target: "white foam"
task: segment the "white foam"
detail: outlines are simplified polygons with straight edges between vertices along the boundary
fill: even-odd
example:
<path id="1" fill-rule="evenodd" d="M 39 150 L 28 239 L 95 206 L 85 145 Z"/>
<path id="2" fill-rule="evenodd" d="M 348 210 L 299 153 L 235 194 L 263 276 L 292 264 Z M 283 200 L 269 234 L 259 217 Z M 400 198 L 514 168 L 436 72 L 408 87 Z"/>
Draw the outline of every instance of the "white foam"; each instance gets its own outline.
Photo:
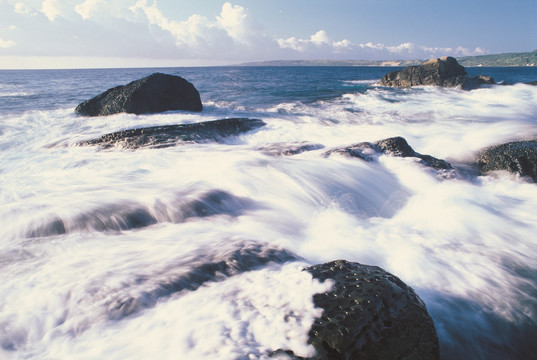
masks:
<path id="1" fill-rule="evenodd" d="M 444 322 L 448 317 L 440 299 L 456 299 L 471 308 L 478 308 L 511 323 L 527 321 L 535 325 L 535 271 L 537 220 L 537 188 L 514 175 L 498 174 L 494 176 L 444 180 L 415 160 L 382 156 L 372 162 L 338 156 L 322 157 L 327 148 L 402 135 L 416 151 L 457 162 L 472 160 L 474 152 L 485 146 L 537 134 L 537 88 L 524 85 L 494 87 L 468 92 L 451 89 L 425 88 L 395 91 L 379 88 L 311 104 L 283 103 L 269 109 L 226 109 L 215 103 L 200 115 L 181 112 L 139 116 L 123 114 L 93 119 L 74 116 L 71 108 L 2 116 L 0 175 L 0 266 L 5 279 L 0 285 L 0 326 L 3 354 L 33 358 L 166 357 L 182 354 L 186 357 L 230 358 L 250 355 L 257 359 L 282 346 L 306 357 L 311 351 L 304 338 L 316 310 L 312 308 L 311 295 L 326 288 L 305 277 L 296 264 L 266 268 L 163 299 L 153 307 L 117 322 L 107 319 L 108 304 L 116 297 L 141 296 L 147 287 L 154 288 L 163 277 L 176 274 L 188 259 L 206 253 L 209 248 L 226 250 L 226 241 L 250 240 L 284 247 L 313 264 L 340 258 L 383 267 L 417 289 L 432 310 L 433 319 L 441 321 L 443 340 L 465 338 L 465 327 Z M 75 146 L 76 142 L 127 128 L 218 119 L 222 115 L 260 117 L 268 126 L 223 144 L 192 144 L 165 149 L 109 150 Z M 66 235 L 27 238 L 30 229 L 58 218 L 67 222 L 107 204 L 144 206 L 151 214 L 172 214 L 184 200 L 193 199 L 210 190 L 222 191 L 251 203 L 236 215 L 224 214 L 173 221 L 173 216 L 162 216 L 157 223 L 138 230 L 104 231 L 81 226 Z M 287 157 L 269 156 L 256 149 L 265 144 L 304 141 L 321 144 L 326 148 Z M 135 274 L 152 281 L 137 286 Z M 451 305 L 452 318 L 466 314 Z M 470 348 L 476 344 L 457 343 L 453 347 Z M 475 325 L 484 319 L 479 314 L 470 320 Z"/>

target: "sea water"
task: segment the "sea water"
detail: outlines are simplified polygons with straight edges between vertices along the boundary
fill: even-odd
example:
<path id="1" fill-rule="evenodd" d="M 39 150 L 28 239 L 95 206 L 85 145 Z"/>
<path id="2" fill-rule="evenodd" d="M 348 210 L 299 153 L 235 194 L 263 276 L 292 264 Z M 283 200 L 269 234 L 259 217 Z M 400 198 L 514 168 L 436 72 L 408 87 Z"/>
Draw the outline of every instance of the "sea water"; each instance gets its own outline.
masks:
<path id="1" fill-rule="evenodd" d="M 522 82 L 537 80 L 537 68 L 472 68 L 469 73 L 488 75 L 505 84 L 469 91 L 431 87 L 395 89 L 373 85 L 391 68 L 347 67 L 217 67 L 191 68 L 0 71 L 0 359 L 267 359 L 279 348 L 306 357 L 315 353 L 308 341 L 308 329 L 323 310 L 314 307 L 312 294 L 330 290 L 331 282 L 320 283 L 301 269 L 310 265 L 340 259 L 380 266 L 413 287 L 424 301 L 439 334 L 442 359 L 532 359 L 537 347 L 537 186 L 527 179 L 503 171 L 480 177 L 472 165 L 476 153 L 487 146 L 537 136 L 537 88 Z M 129 82 L 158 71 L 181 76 L 192 82 L 200 92 L 205 109 L 200 113 L 176 111 L 147 115 L 122 114 L 88 119 L 74 114 L 75 105 L 111 87 Z M 220 143 L 186 144 L 160 149 L 102 149 L 77 143 L 119 130 L 158 125 L 190 123 L 242 116 L 264 120 L 267 126 Z M 412 158 L 379 157 L 377 161 L 322 155 L 331 148 L 392 137 L 402 135 L 416 151 L 449 161 L 455 170 L 434 171 Z M 312 151 L 289 156 L 277 156 L 278 151 L 299 144 L 312 144 Z"/>

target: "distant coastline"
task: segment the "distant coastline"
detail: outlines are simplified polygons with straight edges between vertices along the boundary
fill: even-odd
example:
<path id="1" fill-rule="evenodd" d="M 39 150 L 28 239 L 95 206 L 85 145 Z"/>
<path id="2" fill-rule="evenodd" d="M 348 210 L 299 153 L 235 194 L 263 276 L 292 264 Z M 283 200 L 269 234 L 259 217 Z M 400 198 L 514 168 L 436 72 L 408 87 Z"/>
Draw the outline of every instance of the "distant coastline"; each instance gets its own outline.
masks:
<path id="1" fill-rule="evenodd" d="M 320 60 L 275 60 L 269 61 L 249 62 L 238 64 L 238 66 L 384 66 L 386 67 L 418 65 L 429 59 L 401 60 Z M 537 49 L 531 52 L 517 53 L 509 53 L 488 55 L 460 57 L 456 58 L 459 63 L 466 67 L 516 67 L 537 66 Z"/>

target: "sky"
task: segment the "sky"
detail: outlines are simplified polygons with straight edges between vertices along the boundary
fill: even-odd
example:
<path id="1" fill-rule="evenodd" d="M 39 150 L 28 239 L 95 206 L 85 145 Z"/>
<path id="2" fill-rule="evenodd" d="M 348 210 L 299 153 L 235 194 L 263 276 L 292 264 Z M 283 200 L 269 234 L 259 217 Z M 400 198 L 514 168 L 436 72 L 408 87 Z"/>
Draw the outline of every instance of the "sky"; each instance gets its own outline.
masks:
<path id="1" fill-rule="evenodd" d="M 251 61 L 313 59 L 349 59 L 380 60 L 425 59 L 447 55 L 460 56 L 532 51 L 537 49 L 537 0 L 233 0 L 229 1 L 201 0 L 0 0 L 0 69 L 29 68 L 142 67 L 163 66 L 199 66 L 236 64 Z"/>

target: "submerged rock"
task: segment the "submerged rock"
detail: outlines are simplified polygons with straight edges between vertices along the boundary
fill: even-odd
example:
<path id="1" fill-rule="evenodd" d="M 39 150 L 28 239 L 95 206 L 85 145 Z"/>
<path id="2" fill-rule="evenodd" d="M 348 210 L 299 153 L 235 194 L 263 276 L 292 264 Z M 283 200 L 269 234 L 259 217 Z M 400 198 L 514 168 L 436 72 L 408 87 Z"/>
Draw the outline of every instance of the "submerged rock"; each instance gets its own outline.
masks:
<path id="1" fill-rule="evenodd" d="M 316 319 L 309 333 L 311 343 L 316 349 L 318 353 L 314 359 L 375 359 L 379 360 L 406 359 L 416 359 L 430 360 L 439 359 L 439 346 L 438 337 L 432 320 L 428 313 L 425 305 L 415 292 L 398 278 L 378 267 L 338 260 L 333 262 L 313 266 L 304 269 L 321 281 L 332 279 L 336 282 L 331 292 L 314 295 L 314 304 L 324 310 L 321 318 Z"/>
<path id="2" fill-rule="evenodd" d="M 537 182 L 537 139 L 530 141 L 525 141 L 511 142 L 487 148 L 478 154 L 477 159 L 477 163 L 482 174 L 497 170 L 505 170 L 513 173 L 517 173 L 522 176 L 528 176 L 532 178 L 534 182 Z"/>
<path id="3" fill-rule="evenodd" d="M 290 156 L 299 154 L 305 152 L 312 151 L 324 148 L 324 145 L 320 144 L 305 142 L 297 142 L 295 143 L 274 143 L 265 145 L 258 148 L 259 150 L 267 155 L 276 156 Z"/>
<path id="4" fill-rule="evenodd" d="M 181 142 L 198 143 L 208 142 L 212 141 L 217 142 L 222 142 L 224 138 L 241 134 L 261 127 L 266 124 L 262 121 L 257 119 L 237 118 L 225 119 L 188 124 L 172 125 L 150 127 L 127 130 L 106 134 L 99 138 L 80 142 L 79 145 L 98 145 L 104 148 L 108 148 L 118 146 L 130 149 L 134 149 L 145 147 L 160 148 L 174 146 Z"/>
<path id="5" fill-rule="evenodd" d="M 384 86 L 399 87 L 409 87 L 423 85 L 432 85 L 446 87 L 459 87 L 465 90 L 475 89 L 485 84 L 495 84 L 493 77 L 483 76 L 468 77 L 464 67 L 458 63 L 456 59 L 452 57 L 443 57 L 441 58 L 431 59 L 418 66 L 408 66 L 401 70 L 388 73 L 381 79 L 380 84 Z"/>
<path id="6" fill-rule="evenodd" d="M 76 113 L 87 116 L 102 116 L 125 112 L 137 114 L 154 113 L 162 112 L 172 110 L 179 110 L 202 111 L 202 105 L 199 93 L 193 84 L 178 76 L 159 73 L 153 74 L 125 85 L 118 86 L 110 89 L 78 105 L 75 110 Z"/>
<path id="7" fill-rule="evenodd" d="M 329 156 L 334 153 L 341 154 L 346 156 L 357 157 L 367 161 L 371 161 L 375 160 L 378 154 L 385 154 L 398 157 L 412 157 L 419 158 L 423 165 L 439 170 L 449 170 L 453 167 L 447 162 L 428 155 L 422 155 L 413 150 L 404 138 L 400 137 L 392 137 L 371 143 L 369 142 L 364 142 L 345 147 L 332 149 L 326 152 L 324 156 Z"/>

